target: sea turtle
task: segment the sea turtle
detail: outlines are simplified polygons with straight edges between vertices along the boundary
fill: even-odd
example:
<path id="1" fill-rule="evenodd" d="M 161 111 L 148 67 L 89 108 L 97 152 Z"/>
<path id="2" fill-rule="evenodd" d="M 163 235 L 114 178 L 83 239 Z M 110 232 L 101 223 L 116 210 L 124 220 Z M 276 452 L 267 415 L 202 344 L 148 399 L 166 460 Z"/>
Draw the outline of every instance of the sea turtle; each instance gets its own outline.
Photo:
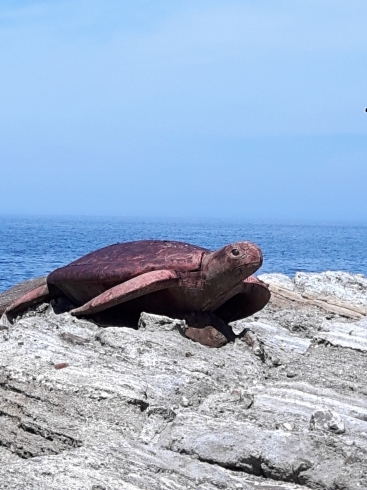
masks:
<path id="1" fill-rule="evenodd" d="M 70 313 L 76 316 L 95 316 L 103 312 L 109 313 L 109 317 L 133 318 L 137 319 L 142 311 L 176 317 L 190 316 L 195 318 L 191 324 L 206 322 L 211 327 L 204 332 L 193 329 L 187 331 L 186 336 L 208 345 L 223 343 L 223 339 L 215 334 L 216 330 L 221 331 L 227 340 L 233 340 L 234 333 L 227 326 L 228 322 L 247 317 L 265 306 L 271 296 L 265 284 L 251 275 L 262 265 L 262 253 L 257 245 L 245 241 L 233 243 L 213 252 L 205 248 L 178 241 L 141 240 L 111 245 L 92 252 L 50 273 L 42 284 L 17 298 L 5 311 L 8 316 L 12 316 L 34 304 L 64 295 L 76 306 Z M 214 335 L 211 326 L 216 328 Z"/>

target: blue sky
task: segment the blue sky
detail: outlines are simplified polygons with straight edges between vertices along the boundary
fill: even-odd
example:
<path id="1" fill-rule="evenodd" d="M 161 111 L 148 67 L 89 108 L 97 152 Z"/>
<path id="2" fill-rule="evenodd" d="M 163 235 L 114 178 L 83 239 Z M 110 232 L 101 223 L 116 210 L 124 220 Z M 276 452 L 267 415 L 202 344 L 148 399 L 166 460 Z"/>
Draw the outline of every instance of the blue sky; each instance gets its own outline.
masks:
<path id="1" fill-rule="evenodd" d="M 367 71 L 367 0 L 308 0 L 296 2 L 292 0 L 215 0 L 157 1 L 140 0 L 18 1 L 2 0 L 0 8 L 0 146 L 1 184 L 0 213 L 218 218 L 249 219 L 367 220 Z"/>

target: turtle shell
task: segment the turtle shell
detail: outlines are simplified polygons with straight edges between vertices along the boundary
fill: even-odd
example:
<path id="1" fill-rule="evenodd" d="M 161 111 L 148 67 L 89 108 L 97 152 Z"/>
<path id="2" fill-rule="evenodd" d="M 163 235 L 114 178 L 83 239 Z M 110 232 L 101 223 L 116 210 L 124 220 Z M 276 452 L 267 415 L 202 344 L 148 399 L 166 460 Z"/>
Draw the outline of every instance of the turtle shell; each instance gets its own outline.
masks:
<path id="1" fill-rule="evenodd" d="M 207 249 L 178 241 L 143 240 L 111 245 L 92 252 L 50 273 L 47 279 L 48 283 L 56 286 L 72 299 L 77 300 L 78 302 L 86 300 L 113 286 L 150 271 L 166 269 L 182 272 L 200 271 L 203 254 L 210 252 Z"/>

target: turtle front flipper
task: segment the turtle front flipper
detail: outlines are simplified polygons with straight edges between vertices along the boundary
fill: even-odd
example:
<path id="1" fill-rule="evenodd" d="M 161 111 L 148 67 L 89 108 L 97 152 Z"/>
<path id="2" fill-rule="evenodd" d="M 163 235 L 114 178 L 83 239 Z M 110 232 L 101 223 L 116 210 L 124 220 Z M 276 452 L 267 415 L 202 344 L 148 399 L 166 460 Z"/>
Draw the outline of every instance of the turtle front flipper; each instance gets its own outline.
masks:
<path id="1" fill-rule="evenodd" d="M 177 286 L 180 280 L 179 276 L 176 272 L 168 270 L 158 270 L 156 271 L 148 272 L 135 277 L 123 283 L 117 285 L 107 290 L 78 308 L 71 310 L 70 314 L 77 316 L 92 315 L 112 307 L 126 302 L 153 292 Z"/>
<path id="2" fill-rule="evenodd" d="M 184 336 L 193 341 L 205 346 L 215 348 L 219 348 L 227 344 L 228 340 L 225 335 L 224 335 L 212 326 L 207 326 L 203 328 L 187 327 L 184 333 Z"/>
<path id="3" fill-rule="evenodd" d="M 221 319 L 211 312 L 194 312 L 183 315 L 187 326 L 183 333 L 185 337 L 208 347 L 219 348 L 225 345 L 229 342 L 233 342 L 236 337 L 231 327 Z"/>
<path id="4" fill-rule="evenodd" d="M 264 308 L 270 299 L 270 292 L 266 284 L 253 276 L 250 276 L 242 282 L 242 291 L 232 297 L 217 309 L 215 310 L 215 314 L 225 322 L 227 323 L 249 317 L 250 316 Z"/>

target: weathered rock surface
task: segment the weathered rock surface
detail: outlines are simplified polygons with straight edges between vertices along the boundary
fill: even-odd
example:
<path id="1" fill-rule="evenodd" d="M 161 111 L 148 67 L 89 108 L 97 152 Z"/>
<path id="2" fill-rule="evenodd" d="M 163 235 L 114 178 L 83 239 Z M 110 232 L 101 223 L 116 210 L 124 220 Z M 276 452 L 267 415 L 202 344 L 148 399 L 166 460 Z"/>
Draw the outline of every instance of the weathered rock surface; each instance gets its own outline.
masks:
<path id="1" fill-rule="evenodd" d="M 67 313 L 56 314 L 52 306 L 45 304 L 30 310 L 11 324 L 3 319 L 0 334 L 0 487 L 6 489 L 204 489 L 247 489 L 278 490 L 305 488 L 335 490 L 367 489 L 367 390 L 365 380 L 367 364 L 367 320 L 363 312 L 367 290 L 362 276 L 348 274 L 348 281 L 339 281 L 346 294 L 328 285 L 336 276 L 326 273 L 292 280 L 279 274 L 262 276 L 274 292 L 270 304 L 253 317 L 234 324 L 232 329 L 243 336 L 219 349 L 209 349 L 184 337 L 185 321 L 143 314 L 136 329 L 124 327 L 102 327 L 91 321 L 77 319 Z M 323 293 L 310 298 L 314 283 Z"/>
<path id="2" fill-rule="evenodd" d="M 334 303 L 336 299 L 353 306 L 358 306 L 367 308 L 367 297 L 366 293 L 367 285 L 367 279 L 362 275 L 354 275 L 349 273 L 337 271 L 329 271 L 319 274 L 313 274 L 298 272 L 294 278 L 294 282 L 296 289 L 302 293 L 304 297 L 308 297 Z"/>
<path id="3" fill-rule="evenodd" d="M 360 274 L 351 274 L 346 272 L 336 271 L 329 271 L 322 273 L 304 273 L 300 272 L 296 273 L 293 280 L 282 274 L 263 274 L 258 277 L 265 282 L 270 284 L 272 290 L 278 295 L 293 301 L 310 305 L 315 305 L 333 313 L 352 318 L 362 318 L 367 315 L 367 278 Z"/>

